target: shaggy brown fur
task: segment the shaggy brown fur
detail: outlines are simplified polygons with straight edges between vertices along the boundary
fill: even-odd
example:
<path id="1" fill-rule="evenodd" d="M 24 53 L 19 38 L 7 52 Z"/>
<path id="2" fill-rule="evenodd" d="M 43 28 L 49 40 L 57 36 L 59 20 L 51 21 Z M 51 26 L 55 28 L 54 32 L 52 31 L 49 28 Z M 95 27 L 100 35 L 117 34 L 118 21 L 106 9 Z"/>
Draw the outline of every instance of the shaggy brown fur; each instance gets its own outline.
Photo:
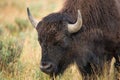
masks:
<path id="1" fill-rule="evenodd" d="M 41 45 L 42 49 L 42 58 L 41 62 L 48 62 L 48 61 L 53 63 L 52 67 L 51 72 L 45 71 L 44 72 L 51 75 L 54 73 L 57 75 L 58 74 L 63 73 L 66 68 L 67 68 L 70 63 L 76 62 L 78 66 L 79 70 L 82 74 L 84 78 L 84 80 L 96 80 L 95 74 L 100 75 L 101 75 L 103 67 L 104 64 L 111 61 L 112 57 L 115 57 L 116 61 L 116 63 L 117 69 L 120 64 L 120 0 L 66 0 L 66 1 L 62 9 L 57 13 L 53 13 L 43 18 L 43 20 L 39 22 L 38 26 L 37 27 L 39 41 Z M 68 32 L 66 23 L 75 23 L 77 18 L 77 12 L 78 8 L 81 11 L 82 15 L 83 23 L 82 27 L 77 33 L 71 34 Z"/>
<path id="2" fill-rule="evenodd" d="M 64 13 L 68 14 L 76 20 L 77 15 L 77 11 L 79 8 L 82 14 L 84 24 L 100 25 L 100 24 L 102 25 L 106 23 L 107 24 L 108 24 L 107 21 L 110 21 L 110 23 L 113 19 L 115 23 L 117 20 L 117 22 L 120 21 L 120 17 L 118 5 L 120 5 L 120 1 L 120 0 L 107 0 L 103 1 L 99 0 L 66 0 L 66 1 L 62 10 L 60 11 L 63 13 Z M 119 2 L 119 3 L 115 3 L 118 2 Z"/>

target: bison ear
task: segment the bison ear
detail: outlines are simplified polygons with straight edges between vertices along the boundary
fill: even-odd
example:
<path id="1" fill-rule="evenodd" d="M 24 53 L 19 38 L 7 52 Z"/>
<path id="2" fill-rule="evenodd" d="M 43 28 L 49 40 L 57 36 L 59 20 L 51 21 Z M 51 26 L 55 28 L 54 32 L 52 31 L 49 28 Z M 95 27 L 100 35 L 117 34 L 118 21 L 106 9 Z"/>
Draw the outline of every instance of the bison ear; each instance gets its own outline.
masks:
<path id="1" fill-rule="evenodd" d="M 78 15 L 77 20 L 74 24 L 70 24 L 66 25 L 68 26 L 68 31 L 71 33 L 75 33 L 79 31 L 81 29 L 82 25 L 82 18 L 80 10 L 78 10 Z"/>
<path id="2" fill-rule="evenodd" d="M 32 25 L 36 28 L 37 28 L 38 22 L 36 19 L 34 19 L 30 12 L 29 8 L 27 8 L 27 11 L 28 17 Z"/>

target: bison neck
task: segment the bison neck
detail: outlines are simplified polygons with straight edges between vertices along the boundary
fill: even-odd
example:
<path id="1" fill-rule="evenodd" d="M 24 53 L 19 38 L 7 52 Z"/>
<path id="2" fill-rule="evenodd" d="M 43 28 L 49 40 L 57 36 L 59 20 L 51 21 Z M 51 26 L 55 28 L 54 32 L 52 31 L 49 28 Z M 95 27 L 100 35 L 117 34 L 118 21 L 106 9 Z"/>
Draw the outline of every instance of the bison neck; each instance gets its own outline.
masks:
<path id="1" fill-rule="evenodd" d="M 60 11 L 63 13 L 67 14 L 71 17 L 73 18 L 73 22 L 75 22 L 77 18 L 77 11 L 79 8 L 82 14 L 83 20 L 83 24 L 86 25 L 94 26 L 98 26 L 102 25 L 101 26 L 105 25 L 105 26 L 112 22 L 115 23 L 119 22 L 120 20 L 120 15 L 118 9 L 116 5 L 119 4 L 120 4 L 120 3 L 116 3 L 117 0 L 103 0 L 105 1 L 101 0 L 66 0 L 66 1 L 62 10 Z"/>

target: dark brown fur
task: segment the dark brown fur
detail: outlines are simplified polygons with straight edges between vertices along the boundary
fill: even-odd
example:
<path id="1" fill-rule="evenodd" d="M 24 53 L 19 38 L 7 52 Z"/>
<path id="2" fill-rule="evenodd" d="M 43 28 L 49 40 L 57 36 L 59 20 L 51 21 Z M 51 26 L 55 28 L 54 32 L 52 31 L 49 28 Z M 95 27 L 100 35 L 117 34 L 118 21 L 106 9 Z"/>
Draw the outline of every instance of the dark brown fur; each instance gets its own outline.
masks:
<path id="1" fill-rule="evenodd" d="M 78 66 L 79 70 L 85 78 L 83 79 L 88 80 L 92 79 L 88 77 L 97 75 L 101 75 L 104 64 L 111 61 L 112 57 L 115 57 L 117 66 L 120 64 L 120 59 L 119 61 L 120 53 L 120 5 L 120 0 L 66 0 L 66 1 L 62 9 L 57 13 L 53 13 L 43 18 L 43 20 L 39 22 L 38 26 L 37 27 L 39 41 L 41 45 L 42 49 L 42 60 L 40 61 L 50 61 L 54 63 L 56 65 L 57 69 L 56 69 L 51 73 L 47 73 L 50 74 L 55 73 L 56 75 L 63 72 L 67 68 L 70 63 L 76 62 Z M 77 12 L 78 8 L 80 10 L 82 14 L 83 24 L 82 28 L 77 33 L 71 34 L 68 32 L 66 23 L 73 23 L 76 21 L 77 17 Z M 93 79 L 94 77 L 91 78 Z"/>

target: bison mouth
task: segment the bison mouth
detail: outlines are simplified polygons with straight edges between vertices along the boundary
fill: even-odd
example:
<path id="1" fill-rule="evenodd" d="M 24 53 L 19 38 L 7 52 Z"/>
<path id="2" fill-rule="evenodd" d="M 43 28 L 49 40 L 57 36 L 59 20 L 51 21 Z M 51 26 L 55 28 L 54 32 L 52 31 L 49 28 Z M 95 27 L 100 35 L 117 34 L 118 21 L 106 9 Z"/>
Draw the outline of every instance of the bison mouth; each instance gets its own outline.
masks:
<path id="1" fill-rule="evenodd" d="M 64 71 L 65 70 L 61 67 L 58 67 L 55 69 L 54 70 L 52 73 L 48 73 L 48 75 L 49 75 L 51 80 L 55 80 L 56 76 L 57 76 L 63 73 Z"/>
<path id="2" fill-rule="evenodd" d="M 41 68 L 42 71 L 50 76 L 51 79 L 54 80 L 55 77 L 60 74 L 64 74 L 63 73 L 67 67 L 68 67 L 69 63 L 66 63 L 62 61 L 58 64 L 56 64 L 52 62 L 49 62 L 49 65 L 48 62 L 46 66 L 46 64 L 43 64 L 44 68 Z"/>
<path id="3" fill-rule="evenodd" d="M 42 71 L 47 74 L 50 75 L 55 74 L 59 71 L 56 70 L 58 70 L 56 66 L 52 64 L 51 65 L 47 65 L 43 67 L 44 66 L 40 66 L 41 70 Z"/>
<path id="4" fill-rule="evenodd" d="M 46 68 L 45 69 L 41 69 L 41 71 L 49 75 L 51 79 L 51 80 L 55 80 L 53 79 L 58 75 L 63 73 L 65 68 L 65 67 L 62 66 L 64 65 L 57 65 L 59 66 L 53 65 L 49 65 L 51 66 L 46 66 Z"/>
<path id="5" fill-rule="evenodd" d="M 55 77 L 59 75 L 63 74 L 63 72 L 64 72 L 66 68 L 65 64 L 59 64 L 54 70 L 50 75 L 49 73 L 50 78 L 52 79 L 50 80 L 54 80 Z"/>

